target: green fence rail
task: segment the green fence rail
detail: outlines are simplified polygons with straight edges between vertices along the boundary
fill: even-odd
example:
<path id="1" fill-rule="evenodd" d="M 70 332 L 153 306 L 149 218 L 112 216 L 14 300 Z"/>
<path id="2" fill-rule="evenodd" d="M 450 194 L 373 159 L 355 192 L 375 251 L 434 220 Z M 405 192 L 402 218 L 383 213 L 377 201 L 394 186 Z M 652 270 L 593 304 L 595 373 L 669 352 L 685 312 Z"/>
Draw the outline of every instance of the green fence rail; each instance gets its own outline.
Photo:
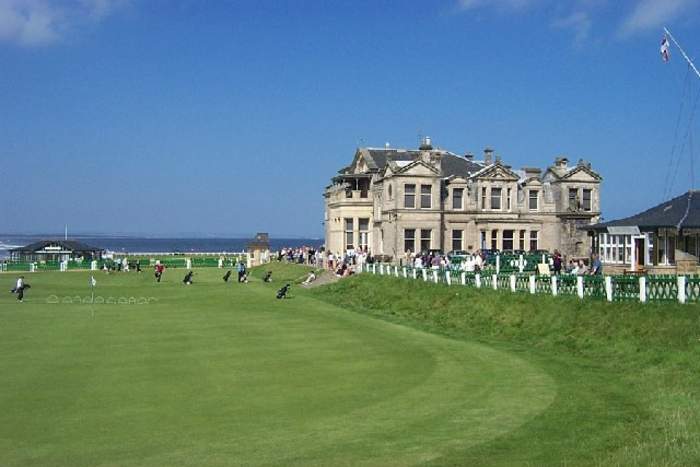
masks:
<path id="1" fill-rule="evenodd" d="M 472 287 L 494 288 L 494 276 L 496 289 L 523 293 L 572 296 L 577 296 L 583 299 L 592 299 L 617 301 L 700 303 L 700 276 L 651 275 L 647 276 L 621 275 L 609 276 L 587 275 L 580 276 L 564 274 L 555 276 L 541 275 L 525 272 L 502 272 L 498 274 L 490 270 L 483 270 L 479 272 L 464 272 L 457 269 L 443 269 L 400 267 L 392 265 L 373 264 L 364 266 L 361 271 L 398 277 L 456 286 L 460 285 Z"/>

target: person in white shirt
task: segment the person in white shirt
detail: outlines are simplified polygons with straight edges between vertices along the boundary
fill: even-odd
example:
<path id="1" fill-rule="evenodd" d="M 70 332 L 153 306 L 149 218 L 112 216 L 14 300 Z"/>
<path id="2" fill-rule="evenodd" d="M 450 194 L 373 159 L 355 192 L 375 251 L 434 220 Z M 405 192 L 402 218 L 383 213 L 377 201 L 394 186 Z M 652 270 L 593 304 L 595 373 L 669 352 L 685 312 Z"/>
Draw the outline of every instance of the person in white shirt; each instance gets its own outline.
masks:
<path id="1" fill-rule="evenodd" d="M 475 269 L 477 272 L 482 270 L 483 264 L 483 259 L 480 252 L 477 252 L 474 259 L 475 261 Z"/>
<path id="2" fill-rule="evenodd" d="M 422 268 L 422 260 L 420 256 L 416 256 L 414 266 L 414 268 L 418 269 Z"/>
<path id="3" fill-rule="evenodd" d="M 28 286 L 29 285 L 25 285 L 23 276 L 21 276 L 17 279 L 15 288 L 11 290 L 11 293 L 17 293 L 17 300 L 21 302 L 23 301 L 24 291 Z"/>

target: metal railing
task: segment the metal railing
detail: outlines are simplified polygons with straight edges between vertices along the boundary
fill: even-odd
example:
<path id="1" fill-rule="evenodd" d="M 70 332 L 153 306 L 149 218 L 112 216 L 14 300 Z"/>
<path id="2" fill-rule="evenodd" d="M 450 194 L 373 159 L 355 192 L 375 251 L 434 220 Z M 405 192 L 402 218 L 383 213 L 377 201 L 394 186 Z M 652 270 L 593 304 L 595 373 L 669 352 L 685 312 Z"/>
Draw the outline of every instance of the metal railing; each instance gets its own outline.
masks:
<path id="1" fill-rule="evenodd" d="M 441 268 L 417 268 L 378 263 L 361 265 L 358 272 L 417 280 L 450 286 L 458 285 L 479 288 L 490 288 L 496 290 L 508 290 L 514 293 L 521 293 L 574 296 L 584 299 L 615 301 L 657 302 L 700 303 L 700 276 L 688 275 L 658 275 L 636 276 L 614 275 L 540 275 L 524 272 L 505 272 L 497 273 L 490 271 L 470 272 Z"/>

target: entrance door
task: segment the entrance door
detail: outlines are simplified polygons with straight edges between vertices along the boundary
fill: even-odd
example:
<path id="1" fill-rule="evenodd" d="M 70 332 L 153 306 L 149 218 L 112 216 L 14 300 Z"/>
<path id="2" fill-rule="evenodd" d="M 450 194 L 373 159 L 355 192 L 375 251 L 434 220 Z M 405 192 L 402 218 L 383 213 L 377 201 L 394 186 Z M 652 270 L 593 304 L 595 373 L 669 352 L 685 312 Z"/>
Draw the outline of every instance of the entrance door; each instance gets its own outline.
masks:
<path id="1" fill-rule="evenodd" d="M 644 250 L 645 238 L 634 238 L 635 251 L 635 255 L 636 269 L 638 269 L 644 266 L 645 256 L 645 248 Z"/>

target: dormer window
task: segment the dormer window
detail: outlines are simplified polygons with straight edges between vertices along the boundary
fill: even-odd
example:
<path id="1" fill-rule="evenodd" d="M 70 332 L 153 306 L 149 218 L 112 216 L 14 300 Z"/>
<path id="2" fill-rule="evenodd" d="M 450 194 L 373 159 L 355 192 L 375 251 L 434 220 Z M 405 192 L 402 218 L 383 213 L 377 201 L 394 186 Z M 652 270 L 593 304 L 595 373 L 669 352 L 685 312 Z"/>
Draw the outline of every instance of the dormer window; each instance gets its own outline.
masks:
<path id="1" fill-rule="evenodd" d="M 502 188 L 491 188 L 491 209 L 494 210 L 501 210 L 501 208 Z"/>
<path id="2" fill-rule="evenodd" d="M 538 205 L 539 191 L 537 190 L 529 190 L 529 197 L 528 206 L 529 210 L 533 211 L 537 211 L 538 209 Z"/>
<path id="3" fill-rule="evenodd" d="M 456 210 L 460 210 L 462 209 L 463 197 L 464 189 L 462 188 L 454 188 L 452 192 L 452 208 Z"/>
<path id="4" fill-rule="evenodd" d="M 576 188 L 570 188 L 568 192 L 569 210 L 574 211 L 578 211 L 580 208 L 578 193 L 578 189 Z"/>
<path id="5" fill-rule="evenodd" d="M 592 190 L 590 189 L 583 189 L 582 192 L 583 196 L 582 197 L 582 207 L 584 211 L 592 211 Z"/>

